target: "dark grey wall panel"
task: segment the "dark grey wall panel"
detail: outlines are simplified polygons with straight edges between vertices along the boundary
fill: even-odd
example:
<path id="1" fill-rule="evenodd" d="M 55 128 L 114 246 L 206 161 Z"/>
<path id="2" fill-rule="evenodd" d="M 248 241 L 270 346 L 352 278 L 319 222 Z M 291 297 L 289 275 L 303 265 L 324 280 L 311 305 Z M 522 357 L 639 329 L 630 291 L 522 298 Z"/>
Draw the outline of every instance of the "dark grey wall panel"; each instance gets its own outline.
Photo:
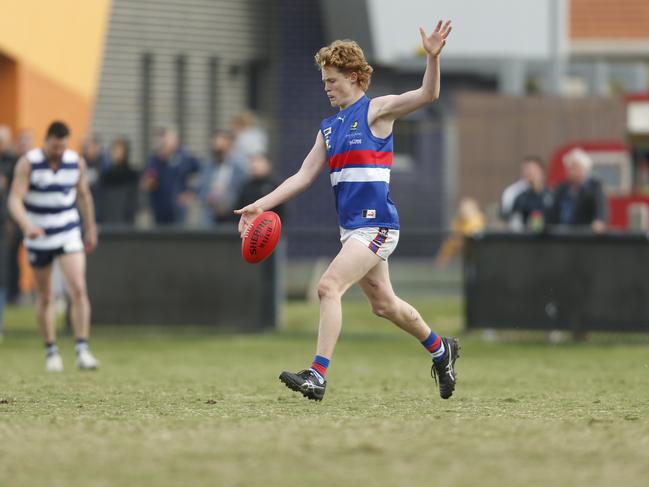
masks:
<path id="1" fill-rule="evenodd" d="M 488 234 L 481 237 L 467 239 L 465 253 L 465 294 L 467 327 L 513 328 L 626 331 L 649 331 L 649 235 L 640 234 L 588 235 L 549 234 L 533 235 Z"/>
<path id="2" fill-rule="evenodd" d="M 88 257 L 88 285 L 93 311 L 93 323 L 100 324 L 207 325 L 241 331 L 253 331 L 276 327 L 281 299 L 279 293 L 279 252 L 263 263 L 255 265 L 245 263 L 241 257 L 241 242 L 237 232 L 179 232 L 172 230 L 145 231 L 119 230 L 102 230 L 100 237 L 100 244 L 95 252 Z"/>

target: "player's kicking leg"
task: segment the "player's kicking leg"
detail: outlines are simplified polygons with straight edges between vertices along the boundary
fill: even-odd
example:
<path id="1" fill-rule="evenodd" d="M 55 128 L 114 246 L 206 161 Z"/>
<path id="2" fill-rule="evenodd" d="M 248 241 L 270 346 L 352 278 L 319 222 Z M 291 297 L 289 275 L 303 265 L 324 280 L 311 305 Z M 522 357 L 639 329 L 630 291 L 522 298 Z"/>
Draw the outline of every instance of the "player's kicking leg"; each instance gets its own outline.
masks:
<path id="1" fill-rule="evenodd" d="M 302 393 L 305 397 L 318 401 L 322 400 L 326 386 L 326 374 L 328 366 L 341 330 L 342 320 L 341 298 L 351 285 L 357 282 L 380 261 L 379 257 L 368 250 L 367 246 L 355 239 L 348 239 L 320 280 L 318 287 L 318 293 L 320 300 L 320 320 L 316 356 L 310 368 L 296 373 L 284 372 L 280 375 L 280 379 L 286 386 L 295 391 Z"/>
<path id="2" fill-rule="evenodd" d="M 74 252 L 76 253 L 63 254 L 59 261 L 61 269 L 66 280 L 69 295 L 71 303 L 71 318 L 76 340 L 77 367 L 81 370 L 93 370 L 99 368 L 99 361 L 93 356 L 88 347 L 88 343 L 90 328 L 90 303 L 88 298 L 85 273 L 86 267 L 86 255 L 82 252 Z"/>
<path id="3" fill-rule="evenodd" d="M 448 399 L 453 394 L 456 382 L 456 376 L 454 367 L 460 347 L 457 339 L 452 337 L 438 337 L 429 327 L 415 308 L 394 294 L 389 275 L 388 261 L 381 261 L 367 273 L 359 283 L 370 303 L 375 314 L 391 321 L 396 325 L 419 340 L 430 353 L 433 361 L 432 373 L 435 378 L 439 378 L 439 390 L 441 398 Z"/>
<path id="4" fill-rule="evenodd" d="M 45 370 L 49 372 L 63 372 L 63 363 L 56 344 L 56 335 L 54 319 L 54 302 L 52 282 L 52 266 L 51 262 L 49 264 L 37 267 L 32 267 L 33 270 L 36 293 L 37 320 L 45 344 L 46 354 Z"/>

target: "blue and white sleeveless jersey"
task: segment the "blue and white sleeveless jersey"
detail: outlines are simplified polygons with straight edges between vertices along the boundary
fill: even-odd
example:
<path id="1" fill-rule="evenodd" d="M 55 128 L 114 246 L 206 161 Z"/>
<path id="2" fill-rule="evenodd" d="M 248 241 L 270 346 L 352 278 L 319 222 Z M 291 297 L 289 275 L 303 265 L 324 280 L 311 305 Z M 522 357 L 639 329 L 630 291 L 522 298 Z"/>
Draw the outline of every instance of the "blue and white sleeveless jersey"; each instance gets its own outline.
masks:
<path id="1" fill-rule="evenodd" d="M 77 153 L 71 150 L 65 150 L 59 168 L 55 171 L 50 167 L 42 149 L 38 148 L 29 151 L 25 156 L 31 164 L 29 188 L 24 200 L 29 220 L 36 226 L 41 227 L 45 231 L 45 235 L 36 239 L 25 238 L 25 245 L 27 249 L 38 250 L 53 250 L 81 240 L 80 219 L 76 204 L 77 191 L 76 187 L 80 177 L 79 157 Z"/>
<path id="2" fill-rule="evenodd" d="M 394 229 L 399 229 L 399 220 L 397 210 L 389 195 L 390 170 L 393 160 L 393 136 L 378 138 L 372 134 L 368 124 L 367 117 L 370 99 L 364 96 L 352 105 L 321 122 L 320 129 L 326 143 L 331 182 L 334 192 L 340 227 L 347 229 L 370 227 L 380 227 Z"/>

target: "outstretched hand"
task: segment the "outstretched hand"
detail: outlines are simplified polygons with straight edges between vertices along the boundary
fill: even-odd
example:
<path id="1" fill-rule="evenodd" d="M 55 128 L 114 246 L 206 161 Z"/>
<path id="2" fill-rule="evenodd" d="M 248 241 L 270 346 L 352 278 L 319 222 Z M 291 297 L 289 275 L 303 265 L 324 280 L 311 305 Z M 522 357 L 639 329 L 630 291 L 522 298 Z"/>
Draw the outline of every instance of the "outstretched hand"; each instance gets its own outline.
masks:
<path id="1" fill-rule="evenodd" d="M 441 19 L 432 34 L 429 37 L 421 26 L 419 29 L 422 39 L 422 45 L 427 54 L 433 56 L 438 56 L 441 52 L 446 42 L 446 40 L 452 29 L 451 23 L 450 19 L 444 23 Z"/>
<path id="2" fill-rule="evenodd" d="M 235 214 L 240 215 L 240 218 L 238 226 L 238 230 L 242 239 L 246 230 L 256 217 L 263 212 L 263 209 L 258 206 L 254 204 L 250 204 L 240 209 L 234 211 Z"/>

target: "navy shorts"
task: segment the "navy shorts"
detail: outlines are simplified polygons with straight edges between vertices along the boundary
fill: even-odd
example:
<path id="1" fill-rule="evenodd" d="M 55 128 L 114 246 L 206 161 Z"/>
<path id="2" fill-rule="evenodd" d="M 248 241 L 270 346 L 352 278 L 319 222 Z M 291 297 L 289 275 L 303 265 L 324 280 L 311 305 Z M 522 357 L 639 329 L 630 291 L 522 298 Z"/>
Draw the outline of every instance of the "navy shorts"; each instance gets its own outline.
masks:
<path id="1" fill-rule="evenodd" d="M 83 245 L 80 241 L 79 244 L 67 245 L 54 249 L 42 250 L 38 249 L 27 249 L 29 264 L 35 268 L 43 268 L 53 264 L 54 259 L 62 255 L 84 251 Z"/>

